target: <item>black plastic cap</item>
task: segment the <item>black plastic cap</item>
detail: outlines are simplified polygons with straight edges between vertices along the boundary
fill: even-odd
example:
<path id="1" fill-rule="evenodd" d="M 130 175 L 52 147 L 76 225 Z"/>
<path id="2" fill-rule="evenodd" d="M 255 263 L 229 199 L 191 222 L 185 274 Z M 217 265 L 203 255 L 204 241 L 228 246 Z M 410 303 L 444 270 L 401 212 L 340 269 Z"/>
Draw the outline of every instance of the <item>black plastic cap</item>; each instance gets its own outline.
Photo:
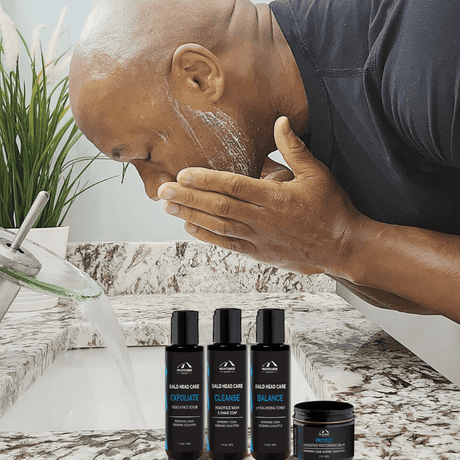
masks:
<path id="1" fill-rule="evenodd" d="M 171 344 L 183 346 L 188 345 L 197 345 L 199 342 L 198 315 L 198 311 L 186 310 L 174 311 L 171 318 Z"/>
<path id="2" fill-rule="evenodd" d="M 262 309 L 257 312 L 256 327 L 256 342 L 260 344 L 279 344 L 284 343 L 285 337 L 285 332 L 284 334 L 285 327 L 284 323 L 285 313 L 283 309 Z"/>
<path id="3" fill-rule="evenodd" d="M 233 308 L 227 309 L 216 309 L 214 313 L 213 322 L 213 339 L 214 343 L 227 344 L 235 344 L 241 342 L 241 309 Z"/>
<path id="4" fill-rule="evenodd" d="M 311 422 L 315 423 L 323 422 L 336 423 L 349 421 L 354 419 L 354 406 L 345 402 L 327 400 L 325 401 L 317 400 L 319 401 L 310 401 L 299 403 L 294 406 L 294 419 L 303 422 Z"/>

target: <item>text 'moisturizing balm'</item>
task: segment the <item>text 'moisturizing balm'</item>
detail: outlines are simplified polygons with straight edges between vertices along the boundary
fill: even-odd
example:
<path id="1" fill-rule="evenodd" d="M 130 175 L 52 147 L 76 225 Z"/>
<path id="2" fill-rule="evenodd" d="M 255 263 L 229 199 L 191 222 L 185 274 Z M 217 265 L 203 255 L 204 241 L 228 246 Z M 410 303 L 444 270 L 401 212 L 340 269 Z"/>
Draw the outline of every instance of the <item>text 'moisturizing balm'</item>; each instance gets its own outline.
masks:
<path id="1" fill-rule="evenodd" d="M 294 405 L 294 457 L 304 460 L 352 460 L 354 455 L 354 407 L 348 403 L 336 401 L 309 401 Z"/>

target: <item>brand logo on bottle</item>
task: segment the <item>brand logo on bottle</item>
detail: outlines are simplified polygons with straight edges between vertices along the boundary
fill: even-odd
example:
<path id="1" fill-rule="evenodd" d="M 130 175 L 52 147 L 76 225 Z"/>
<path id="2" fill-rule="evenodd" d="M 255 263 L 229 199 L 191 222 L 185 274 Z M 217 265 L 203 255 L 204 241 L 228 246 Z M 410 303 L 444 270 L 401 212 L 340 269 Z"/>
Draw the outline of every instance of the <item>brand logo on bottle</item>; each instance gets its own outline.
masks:
<path id="1" fill-rule="evenodd" d="M 185 362 L 178 365 L 176 371 L 177 369 L 177 374 L 191 374 L 193 370 L 193 369 L 190 363 L 186 362 Z"/>
<path id="2" fill-rule="evenodd" d="M 236 368 L 235 364 L 230 360 L 227 360 L 219 365 L 219 372 L 224 373 L 234 373 L 236 369 Z"/>
<path id="3" fill-rule="evenodd" d="M 328 437 L 330 436 L 330 432 L 329 434 L 328 430 L 324 429 L 320 431 L 319 434 L 320 437 Z"/>
<path id="4" fill-rule="evenodd" d="M 278 373 L 278 365 L 272 360 L 263 364 L 261 369 L 262 373 L 268 373 L 272 374 L 274 373 Z"/>

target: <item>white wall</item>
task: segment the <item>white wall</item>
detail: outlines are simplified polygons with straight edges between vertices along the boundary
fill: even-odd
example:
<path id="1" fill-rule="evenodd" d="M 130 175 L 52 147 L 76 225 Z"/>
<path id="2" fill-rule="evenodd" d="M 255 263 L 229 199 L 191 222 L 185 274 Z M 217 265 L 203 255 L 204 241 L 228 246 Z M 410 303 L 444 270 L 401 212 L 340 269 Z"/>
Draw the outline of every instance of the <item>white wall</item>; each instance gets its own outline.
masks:
<path id="1" fill-rule="evenodd" d="M 183 229 L 183 221 L 172 217 L 163 212 L 162 203 L 155 203 L 146 196 L 143 185 L 134 167 L 130 166 L 123 185 L 120 178 L 110 180 L 86 192 L 78 198 L 70 211 L 65 223 L 70 226 L 70 242 L 99 241 L 157 241 L 188 240 L 192 239 Z M 45 48 L 63 7 L 67 7 L 65 26 L 66 30 L 62 36 L 60 50 L 64 51 L 75 44 L 83 27 L 86 18 L 92 8 L 92 0 L 1 0 L 4 8 L 24 36 L 28 39 L 33 28 L 39 24 L 47 24 L 48 28 L 42 31 L 42 43 Z M 121 165 L 112 161 L 100 161 L 91 168 L 90 173 L 84 177 L 92 183 L 104 178 L 121 174 Z M 72 151 L 72 156 L 82 156 L 98 154 L 98 150 L 83 137 Z M 265 0 L 261 3 L 269 3 Z"/>

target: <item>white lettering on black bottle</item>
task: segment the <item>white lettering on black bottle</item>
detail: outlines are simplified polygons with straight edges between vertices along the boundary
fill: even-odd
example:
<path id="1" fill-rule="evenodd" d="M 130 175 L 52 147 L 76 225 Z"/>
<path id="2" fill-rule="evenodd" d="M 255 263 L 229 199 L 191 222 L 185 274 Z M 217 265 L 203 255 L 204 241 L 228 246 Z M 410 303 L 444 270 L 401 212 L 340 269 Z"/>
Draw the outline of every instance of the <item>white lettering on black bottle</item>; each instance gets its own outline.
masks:
<path id="1" fill-rule="evenodd" d="M 250 360 L 251 396 L 250 400 L 251 420 L 251 453 L 256 460 L 285 460 L 290 456 L 291 433 L 290 400 L 290 347 L 284 343 L 284 309 L 263 309 L 258 311 L 256 329 L 256 337 L 257 345 L 252 345 L 250 351 Z"/>
<path id="2" fill-rule="evenodd" d="M 198 329 L 198 311 L 183 310 L 174 312 L 171 319 L 171 346 L 166 347 L 165 354 L 166 367 L 165 372 L 165 391 L 165 447 L 168 457 L 174 460 L 196 460 L 204 454 L 204 357 L 204 347 L 198 345 L 199 340 Z"/>
<path id="3" fill-rule="evenodd" d="M 248 455 L 247 446 L 247 358 L 246 345 L 241 344 L 241 309 L 218 309 L 214 311 L 213 327 L 214 344 L 207 346 L 208 400 L 208 449 L 210 457 L 215 460 L 240 460 Z"/>

